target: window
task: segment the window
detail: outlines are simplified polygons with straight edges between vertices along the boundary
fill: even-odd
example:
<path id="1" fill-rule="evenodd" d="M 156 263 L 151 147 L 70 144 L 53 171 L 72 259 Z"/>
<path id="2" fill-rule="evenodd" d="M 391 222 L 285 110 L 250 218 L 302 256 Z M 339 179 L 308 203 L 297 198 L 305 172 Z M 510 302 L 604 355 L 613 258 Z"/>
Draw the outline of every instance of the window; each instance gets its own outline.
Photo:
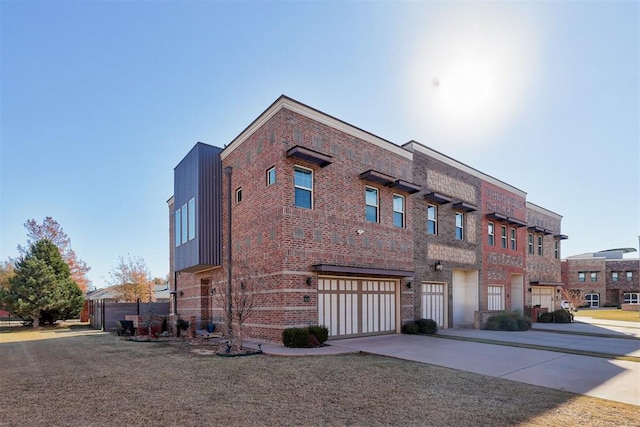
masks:
<path id="1" fill-rule="evenodd" d="M 626 274 L 626 280 L 628 281 L 632 281 L 633 279 L 633 272 L 631 271 L 627 271 Z"/>
<path id="2" fill-rule="evenodd" d="M 181 243 L 183 244 L 187 242 L 188 240 L 188 208 L 186 202 L 181 208 Z"/>
<path id="3" fill-rule="evenodd" d="M 299 167 L 294 167 L 295 206 L 308 209 L 312 209 L 313 191 L 313 174 L 312 170 Z"/>
<path id="4" fill-rule="evenodd" d="M 585 282 L 585 278 L 586 276 L 585 272 L 579 272 L 578 275 L 578 281 L 581 282 Z"/>
<path id="5" fill-rule="evenodd" d="M 599 307 L 599 294 L 593 293 L 589 294 L 586 294 L 585 297 L 586 302 L 591 308 L 595 308 Z"/>
<path id="6" fill-rule="evenodd" d="M 236 189 L 235 193 L 236 197 L 235 196 L 236 202 L 237 203 L 243 202 L 242 201 L 242 189 L 241 187 L 237 189 Z"/>
<path id="7" fill-rule="evenodd" d="M 527 237 L 528 247 L 528 254 L 533 255 L 534 253 L 534 238 L 533 234 L 529 233 Z"/>
<path id="8" fill-rule="evenodd" d="M 188 203 L 188 240 L 191 240 L 195 238 L 196 230 L 195 224 L 196 220 L 195 198 L 191 198 Z"/>
<path id="9" fill-rule="evenodd" d="M 639 304 L 640 302 L 640 293 L 625 293 L 623 297 L 623 302 L 626 304 Z"/>
<path id="10" fill-rule="evenodd" d="M 517 241 L 516 236 L 517 238 L 516 229 L 514 228 L 510 228 L 510 239 L 511 247 L 510 245 L 511 250 L 516 250 L 517 248 Z"/>
<path id="11" fill-rule="evenodd" d="M 275 167 L 272 167 L 266 171 L 266 185 L 269 186 L 275 184 L 276 180 L 276 172 Z"/>
<path id="12" fill-rule="evenodd" d="M 488 226 L 487 230 L 488 236 L 488 245 L 490 246 L 494 246 L 494 223 L 492 222 L 488 222 Z"/>
<path id="13" fill-rule="evenodd" d="M 593 282 L 597 282 L 597 272 L 590 272 L 590 281 Z"/>
<path id="14" fill-rule="evenodd" d="M 619 278 L 619 273 L 617 272 L 612 272 L 612 281 L 617 282 Z"/>
<path id="15" fill-rule="evenodd" d="M 393 195 L 393 222 L 394 226 L 399 227 L 404 227 L 404 197 L 399 195 Z"/>
<path id="16" fill-rule="evenodd" d="M 365 192 L 365 205 L 366 203 L 365 211 L 365 217 L 366 221 L 373 222 L 378 222 L 378 189 L 371 187 L 366 187 Z"/>
<path id="17" fill-rule="evenodd" d="M 541 235 L 537 237 L 537 254 L 540 256 L 544 255 L 543 254 L 543 236 Z"/>
<path id="18" fill-rule="evenodd" d="M 463 240 L 464 238 L 464 214 L 459 212 L 458 211 L 455 215 L 455 236 L 456 240 Z"/>
<path id="19" fill-rule="evenodd" d="M 437 233 L 437 206 L 433 205 L 428 205 L 427 210 L 427 233 L 430 234 L 436 235 Z"/>
<path id="20" fill-rule="evenodd" d="M 554 245 L 554 258 L 556 259 L 560 259 L 560 242 L 557 240 L 555 240 Z"/>
<path id="21" fill-rule="evenodd" d="M 176 247 L 180 246 L 181 242 L 181 209 L 176 209 L 174 215 L 174 227 L 175 241 L 175 245 Z"/>
<path id="22" fill-rule="evenodd" d="M 507 230 L 506 226 L 501 226 L 501 246 L 504 250 L 505 249 L 507 248 Z"/>

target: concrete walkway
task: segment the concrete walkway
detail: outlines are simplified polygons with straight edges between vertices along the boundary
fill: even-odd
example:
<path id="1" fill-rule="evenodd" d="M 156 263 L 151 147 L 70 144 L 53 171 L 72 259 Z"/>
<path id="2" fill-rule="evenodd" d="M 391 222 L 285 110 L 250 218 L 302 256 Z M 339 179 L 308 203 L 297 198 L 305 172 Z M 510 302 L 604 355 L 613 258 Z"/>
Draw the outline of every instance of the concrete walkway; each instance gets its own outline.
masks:
<path id="1" fill-rule="evenodd" d="M 585 321 L 564 325 L 534 324 L 534 329 L 526 332 L 510 332 L 463 329 L 448 329 L 437 332 L 439 336 L 421 336 L 400 334 L 335 340 L 328 341 L 329 346 L 316 349 L 290 349 L 281 345 L 266 343 L 261 344 L 264 353 L 285 356 L 308 355 L 327 355 L 363 352 L 441 366 L 546 387 L 622 402 L 640 406 L 640 362 L 564 353 L 554 349 L 566 349 L 615 355 L 640 357 L 640 324 L 629 322 L 616 322 L 610 325 L 593 324 Z M 553 348 L 549 350 L 541 350 L 512 346 L 520 344 L 539 345 Z M 511 345 L 487 344 L 476 340 L 503 341 Z M 258 342 L 250 342 L 246 345 L 257 348 Z M 602 336 L 586 336 L 577 334 L 598 334 Z"/>

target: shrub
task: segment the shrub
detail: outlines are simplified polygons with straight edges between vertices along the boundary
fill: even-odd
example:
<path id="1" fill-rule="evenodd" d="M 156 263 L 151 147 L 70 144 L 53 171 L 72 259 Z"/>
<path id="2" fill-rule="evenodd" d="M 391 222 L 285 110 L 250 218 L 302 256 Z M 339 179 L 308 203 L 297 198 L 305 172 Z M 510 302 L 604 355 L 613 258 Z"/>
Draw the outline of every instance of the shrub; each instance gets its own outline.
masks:
<path id="1" fill-rule="evenodd" d="M 284 345 L 291 348 L 302 348 L 306 347 L 309 343 L 309 330 L 306 328 L 288 328 L 283 331 L 283 336 L 282 340 Z"/>
<path id="2" fill-rule="evenodd" d="M 419 332 L 419 326 L 414 322 L 409 322 L 411 323 L 407 323 L 402 326 L 402 333 L 407 334 L 418 334 Z"/>
<path id="3" fill-rule="evenodd" d="M 181 319 L 177 319 L 177 323 L 176 324 L 177 328 L 184 331 L 188 329 L 189 327 L 189 322 L 185 320 Z"/>
<path id="4" fill-rule="evenodd" d="M 539 319 L 538 317 L 538 322 L 543 323 L 552 323 L 554 319 L 554 317 L 552 313 L 547 313 L 549 312 L 540 314 Z"/>
<path id="5" fill-rule="evenodd" d="M 327 341 L 329 335 L 329 331 L 327 327 L 319 325 L 313 325 L 315 326 L 310 326 L 307 328 L 310 334 L 316 337 L 319 342 L 321 344 Z"/>
<path id="6" fill-rule="evenodd" d="M 487 320 L 486 329 L 491 330 L 516 331 L 525 331 L 530 329 L 532 323 L 530 319 L 521 315 L 519 312 L 506 312 L 490 316 Z"/>
<path id="7" fill-rule="evenodd" d="M 553 321 L 556 323 L 571 323 L 572 319 L 572 314 L 567 311 L 563 309 L 559 309 L 551 313 L 553 316 Z"/>
<path id="8" fill-rule="evenodd" d="M 415 321 L 415 324 L 418 326 L 420 335 L 421 334 L 427 334 L 431 335 L 436 333 L 437 331 L 437 324 L 434 320 L 430 319 L 420 319 Z"/>

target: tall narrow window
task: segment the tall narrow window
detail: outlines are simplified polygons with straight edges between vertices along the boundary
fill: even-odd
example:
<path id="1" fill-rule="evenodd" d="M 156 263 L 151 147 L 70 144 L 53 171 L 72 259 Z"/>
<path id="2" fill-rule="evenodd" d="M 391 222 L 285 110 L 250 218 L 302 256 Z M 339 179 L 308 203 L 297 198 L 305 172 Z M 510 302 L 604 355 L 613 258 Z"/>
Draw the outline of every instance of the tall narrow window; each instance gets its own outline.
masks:
<path id="1" fill-rule="evenodd" d="M 436 235 L 437 233 L 437 206 L 433 205 L 428 205 L 427 210 L 427 233 L 430 234 Z"/>
<path id="2" fill-rule="evenodd" d="M 393 220 L 394 226 L 403 228 L 405 224 L 405 213 L 404 202 L 405 200 L 403 196 L 397 195 L 393 195 Z"/>
<path id="3" fill-rule="evenodd" d="M 514 228 L 510 228 L 510 246 L 511 250 L 517 250 L 517 236 L 516 229 Z"/>
<path id="4" fill-rule="evenodd" d="M 613 273 L 612 271 L 612 281 L 617 282 L 619 279 L 619 273 L 614 271 Z"/>
<path id="5" fill-rule="evenodd" d="M 581 282 L 585 282 L 585 272 L 579 272 L 578 275 L 578 281 Z"/>
<path id="6" fill-rule="evenodd" d="M 597 282 L 597 272 L 590 272 L 590 278 L 591 282 Z"/>
<path id="7" fill-rule="evenodd" d="M 312 170 L 295 166 L 294 173 L 295 203 L 295 206 L 301 208 L 312 209 L 313 193 L 313 174 Z"/>
<path id="8" fill-rule="evenodd" d="M 540 234 L 537 238 L 537 254 L 540 256 L 544 255 L 543 254 L 543 236 L 541 235 Z"/>
<path id="9" fill-rule="evenodd" d="M 276 180 L 276 172 L 275 167 L 270 167 L 266 172 L 266 185 L 269 186 L 275 184 Z"/>
<path id="10" fill-rule="evenodd" d="M 456 240 L 463 240 L 464 238 L 464 214 L 459 212 L 456 212 L 455 217 L 455 236 Z"/>
<path id="11" fill-rule="evenodd" d="M 188 240 L 194 239 L 196 234 L 196 227 L 195 225 L 196 221 L 196 217 L 195 198 L 189 199 L 188 206 Z"/>
<path id="12" fill-rule="evenodd" d="M 527 238 L 528 248 L 528 254 L 533 255 L 534 253 L 534 238 L 533 234 L 529 233 L 528 234 Z"/>
<path id="13" fill-rule="evenodd" d="M 507 227 L 505 226 L 501 226 L 501 247 L 504 249 L 508 248 L 507 247 Z"/>
<path id="14" fill-rule="evenodd" d="M 554 247 L 554 255 L 555 259 L 560 259 L 560 242 L 557 240 L 555 240 Z"/>
<path id="15" fill-rule="evenodd" d="M 180 208 L 175 210 L 174 215 L 174 227 L 175 241 L 175 245 L 176 247 L 180 246 L 181 242 L 181 210 Z"/>
<path id="16" fill-rule="evenodd" d="M 186 203 L 181 207 L 181 243 L 183 244 L 187 242 L 188 240 L 188 207 Z"/>
<path id="17" fill-rule="evenodd" d="M 494 223 L 492 222 L 488 222 L 488 226 L 487 230 L 488 236 L 488 245 L 490 246 L 494 246 Z"/>
<path id="18" fill-rule="evenodd" d="M 365 192 L 365 202 L 366 206 L 365 209 L 365 219 L 370 222 L 378 222 L 378 206 L 379 202 L 378 195 L 378 189 L 370 187 L 366 187 Z"/>
<path id="19" fill-rule="evenodd" d="M 626 280 L 628 281 L 632 281 L 633 279 L 633 272 L 631 271 L 627 271 L 626 274 Z"/>
<path id="20" fill-rule="evenodd" d="M 236 189 L 235 193 L 236 197 L 236 203 L 241 203 L 243 196 L 242 189 L 241 187 L 237 189 Z"/>

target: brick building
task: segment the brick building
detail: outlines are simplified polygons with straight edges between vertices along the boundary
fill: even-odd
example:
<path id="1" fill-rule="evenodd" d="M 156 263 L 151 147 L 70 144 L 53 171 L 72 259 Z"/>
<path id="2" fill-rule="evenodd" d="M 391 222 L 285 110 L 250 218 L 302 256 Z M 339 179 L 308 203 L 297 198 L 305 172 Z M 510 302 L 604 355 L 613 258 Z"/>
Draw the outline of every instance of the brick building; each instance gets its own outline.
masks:
<path id="1" fill-rule="evenodd" d="M 282 95 L 223 149 L 198 142 L 174 170 L 174 195 L 169 200 L 173 313 L 222 323 L 226 307 L 217 296 L 230 288 L 248 290 L 257 297 L 254 315 L 245 323 L 247 335 L 279 342 L 283 328 L 325 323 L 333 337 L 399 332 L 402 324 L 420 317 L 435 318 L 442 328 L 471 324 L 477 310 L 522 308 L 525 303 L 525 231 L 529 209 L 523 192 L 414 141 L 399 146 Z M 494 214 L 493 220 L 515 230 L 516 246 L 491 250 L 486 247 L 488 214 Z M 559 260 L 556 273 L 540 278 L 531 273 L 536 280 L 560 280 Z M 553 213 L 554 225 L 547 228 L 559 233 L 560 217 Z"/>
<path id="2" fill-rule="evenodd" d="M 624 258 L 624 254 L 634 252 L 634 248 L 621 248 L 589 253 L 568 257 L 562 261 L 562 280 L 567 289 L 580 292 L 590 307 L 615 306 L 625 303 L 635 304 L 640 303 L 640 259 Z"/>

